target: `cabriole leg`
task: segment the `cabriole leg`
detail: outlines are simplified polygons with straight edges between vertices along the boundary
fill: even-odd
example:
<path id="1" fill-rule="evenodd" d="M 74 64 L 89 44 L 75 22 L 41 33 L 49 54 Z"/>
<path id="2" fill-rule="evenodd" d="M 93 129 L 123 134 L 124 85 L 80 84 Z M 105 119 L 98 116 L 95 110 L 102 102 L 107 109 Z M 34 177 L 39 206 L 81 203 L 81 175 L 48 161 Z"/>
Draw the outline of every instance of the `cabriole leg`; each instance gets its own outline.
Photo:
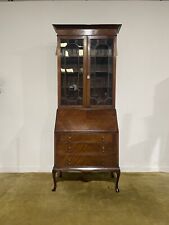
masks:
<path id="1" fill-rule="evenodd" d="M 57 184 L 58 170 L 57 172 L 54 168 L 52 171 L 53 183 L 54 185 L 52 191 L 56 191 Z"/>
<path id="2" fill-rule="evenodd" d="M 115 191 L 118 192 L 120 191 L 118 186 L 120 175 L 120 169 L 116 171 L 115 170 L 116 176 L 116 180 L 115 187 Z"/>

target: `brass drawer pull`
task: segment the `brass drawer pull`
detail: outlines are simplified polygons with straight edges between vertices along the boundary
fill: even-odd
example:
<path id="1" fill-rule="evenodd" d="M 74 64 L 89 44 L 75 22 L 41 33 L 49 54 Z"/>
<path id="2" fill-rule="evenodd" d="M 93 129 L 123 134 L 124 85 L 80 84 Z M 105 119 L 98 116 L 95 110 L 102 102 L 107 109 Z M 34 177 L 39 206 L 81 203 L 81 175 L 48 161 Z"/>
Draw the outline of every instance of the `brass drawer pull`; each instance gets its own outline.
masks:
<path id="1" fill-rule="evenodd" d="M 102 151 L 104 154 L 105 150 L 105 147 L 103 145 L 102 147 Z"/>
<path id="2" fill-rule="evenodd" d="M 71 150 L 71 146 L 67 146 L 67 150 L 70 151 Z"/>
<path id="3" fill-rule="evenodd" d="M 69 158 L 67 164 L 70 165 L 71 165 L 71 160 Z"/>

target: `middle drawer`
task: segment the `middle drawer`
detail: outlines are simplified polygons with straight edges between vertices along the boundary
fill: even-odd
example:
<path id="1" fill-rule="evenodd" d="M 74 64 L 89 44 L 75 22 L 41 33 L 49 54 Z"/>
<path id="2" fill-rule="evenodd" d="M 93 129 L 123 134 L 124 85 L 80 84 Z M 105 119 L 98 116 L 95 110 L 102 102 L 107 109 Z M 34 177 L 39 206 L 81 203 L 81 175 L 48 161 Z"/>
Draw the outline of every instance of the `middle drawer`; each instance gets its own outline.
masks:
<path id="1" fill-rule="evenodd" d="M 61 143 L 57 145 L 57 154 L 61 155 L 62 154 L 68 153 L 73 154 L 88 155 L 109 154 L 113 155 L 111 154 L 115 153 L 115 148 L 114 150 L 112 144 L 104 143 L 105 144 L 97 143 L 63 143 L 65 144 Z"/>

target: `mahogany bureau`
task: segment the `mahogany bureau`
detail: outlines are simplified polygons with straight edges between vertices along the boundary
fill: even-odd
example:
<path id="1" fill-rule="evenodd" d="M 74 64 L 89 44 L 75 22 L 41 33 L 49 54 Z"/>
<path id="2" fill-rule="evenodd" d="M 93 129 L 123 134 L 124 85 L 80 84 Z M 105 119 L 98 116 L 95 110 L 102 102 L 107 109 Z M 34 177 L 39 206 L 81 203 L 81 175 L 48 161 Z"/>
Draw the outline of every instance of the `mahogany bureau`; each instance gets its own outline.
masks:
<path id="1" fill-rule="evenodd" d="M 57 56 L 58 92 L 58 107 L 56 117 L 54 137 L 54 166 L 52 171 L 54 184 L 53 191 L 56 191 L 57 182 L 57 178 L 62 176 L 62 172 L 82 172 L 89 171 L 108 172 L 113 176 L 114 174 L 116 179 L 115 188 L 116 192 L 119 192 L 118 184 L 120 175 L 119 160 L 119 135 L 117 117 L 115 106 L 116 63 L 117 34 L 121 26 L 116 24 L 110 25 L 53 25 L 57 35 L 57 48 L 56 52 Z"/>

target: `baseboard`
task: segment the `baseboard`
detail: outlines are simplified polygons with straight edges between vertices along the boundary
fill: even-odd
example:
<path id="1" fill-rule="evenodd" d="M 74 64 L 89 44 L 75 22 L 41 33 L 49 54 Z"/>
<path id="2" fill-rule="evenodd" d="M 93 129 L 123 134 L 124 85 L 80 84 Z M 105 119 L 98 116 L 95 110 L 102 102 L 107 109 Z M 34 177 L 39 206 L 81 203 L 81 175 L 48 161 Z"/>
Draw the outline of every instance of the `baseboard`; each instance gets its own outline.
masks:
<path id="1" fill-rule="evenodd" d="M 167 166 L 161 166 L 160 168 L 160 172 L 169 172 L 169 167 Z"/>
<path id="2" fill-rule="evenodd" d="M 138 167 L 140 166 L 122 166 L 120 167 L 122 172 L 169 172 L 169 167 L 165 166 L 147 167 L 146 165 L 145 167 L 143 166 Z"/>
<path id="3" fill-rule="evenodd" d="M 0 167 L 0 172 L 3 173 L 3 172 L 6 173 L 16 173 L 31 172 L 51 172 L 52 170 L 52 166 L 47 166 L 42 168 L 33 166 L 27 166 L 25 167 L 18 167 L 20 168 L 16 167 Z"/>
<path id="4" fill-rule="evenodd" d="M 10 173 L 14 173 L 31 172 L 51 172 L 52 168 L 52 166 L 46 166 L 42 168 L 40 167 L 32 166 L 16 167 L 2 167 L 1 165 L 0 170 L 1 174 L 2 172 L 6 173 L 6 172 Z M 152 167 L 134 166 L 120 166 L 121 171 L 124 172 L 169 172 L 169 166 Z"/>

